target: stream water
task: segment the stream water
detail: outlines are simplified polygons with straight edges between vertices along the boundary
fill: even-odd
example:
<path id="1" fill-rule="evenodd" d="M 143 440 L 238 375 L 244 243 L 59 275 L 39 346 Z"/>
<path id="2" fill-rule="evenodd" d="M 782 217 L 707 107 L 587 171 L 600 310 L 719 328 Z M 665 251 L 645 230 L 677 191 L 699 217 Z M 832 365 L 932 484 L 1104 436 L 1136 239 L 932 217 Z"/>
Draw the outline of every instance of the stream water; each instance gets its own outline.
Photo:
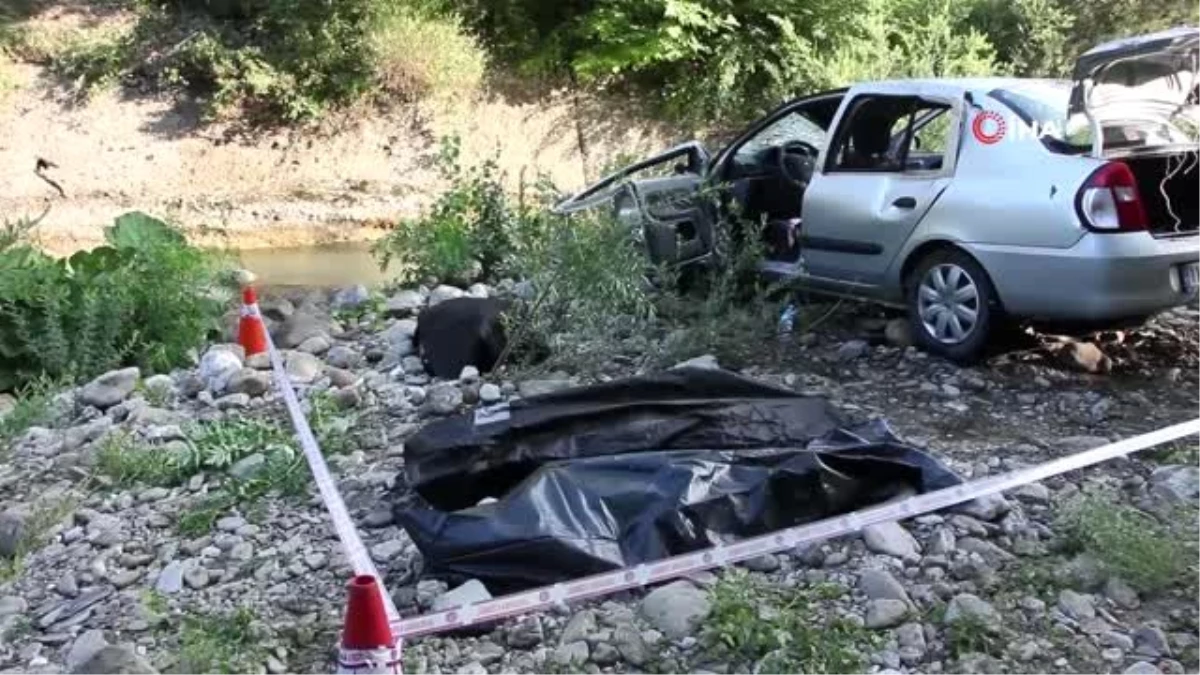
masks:
<path id="1" fill-rule="evenodd" d="M 263 284 L 274 286 L 339 287 L 360 284 L 370 286 L 379 284 L 389 279 L 390 275 L 382 270 L 370 252 L 370 242 L 352 242 L 299 247 L 250 249 L 240 251 L 238 255 L 243 267 L 254 272 Z"/>

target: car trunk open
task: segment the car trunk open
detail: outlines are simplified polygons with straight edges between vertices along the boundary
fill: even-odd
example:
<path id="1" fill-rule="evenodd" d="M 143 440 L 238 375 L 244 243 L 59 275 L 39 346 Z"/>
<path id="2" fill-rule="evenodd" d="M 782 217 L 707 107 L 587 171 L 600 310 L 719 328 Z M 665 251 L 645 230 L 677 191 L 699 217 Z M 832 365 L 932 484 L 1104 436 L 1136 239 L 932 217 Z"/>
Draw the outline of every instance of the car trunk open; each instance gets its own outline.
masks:
<path id="1" fill-rule="evenodd" d="M 1195 232 L 1200 228 L 1200 197 L 1196 188 L 1200 172 L 1197 142 L 1200 137 L 1200 110 L 1197 87 L 1200 82 L 1200 30 L 1189 26 L 1099 45 L 1080 56 L 1075 63 L 1067 126 L 1086 125 L 1093 155 L 1126 163 L 1134 175 L 1152 233 L 1159 237 Z"/>
<path id="2" fill-rule="evenodd" d="M 1148 219 L 1151 232 L 1158 237 L 1194 233 L 1200 228 L 1200 192 L 1196 189 L 1200 176 L 1200 157 L 1195 149 L 1133 155 L 1120 158 L 1133 172 Z"/>

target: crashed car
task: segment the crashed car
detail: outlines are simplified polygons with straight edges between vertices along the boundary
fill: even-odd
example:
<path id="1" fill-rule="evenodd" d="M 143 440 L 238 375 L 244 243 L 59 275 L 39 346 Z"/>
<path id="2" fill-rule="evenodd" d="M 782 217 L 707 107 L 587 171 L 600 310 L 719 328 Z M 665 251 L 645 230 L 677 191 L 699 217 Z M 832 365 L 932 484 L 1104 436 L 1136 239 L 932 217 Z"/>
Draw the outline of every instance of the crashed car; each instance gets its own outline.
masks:
<path id="1" fill-rule="evenodd" d="M 554 207 L 561 214 L 603 206 L 641 237 L 652 265 L 718 265 L 728 258 L 721 235 L 734 220 L 749 222 L 768 250 L 761 272 L 820 293 L 865 299 L 904 309 L 912 322 L 914 341 L 926 350 L 961 362 L 978 358 L 994 330 L 1006 319 L 1128 324 L 1196 298 L 1200 218 L 1198 206 L 1197 28 L 1186 27 L 1096 46 L 1078 58 L 1071 81 L 1011 78 L 929 79 L 872 82 L 795 99 L 773 111 L 712 156 L 698 143 L 688 143 L 618 171 Z"/>

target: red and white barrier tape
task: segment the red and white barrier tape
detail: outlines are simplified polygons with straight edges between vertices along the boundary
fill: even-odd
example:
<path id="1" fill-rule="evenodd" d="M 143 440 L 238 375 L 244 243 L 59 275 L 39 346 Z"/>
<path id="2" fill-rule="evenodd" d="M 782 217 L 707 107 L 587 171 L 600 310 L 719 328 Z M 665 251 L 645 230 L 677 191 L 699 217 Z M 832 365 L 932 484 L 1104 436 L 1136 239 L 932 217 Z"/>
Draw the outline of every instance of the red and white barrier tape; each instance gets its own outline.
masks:
<path id="1" fill-rule="evenodd" d="M 599 574 L 490 600 L 399 621 L 392 623 L 392 634 L 404 638 L 433 634 L 512 617 L 549 608 L 560 603 L 599 596 L 643 586 L 785 550 L 804 544 L 853 533 L 869 525 L 900 520 L 932 512 L 1152 447 L 1157 445 L 1200 433 L 1200 418 L 1118 442 L 1001 475 L 977 480 L 817 522 L 621 570 Z"/>
<path id="2" fill-rule="evenodd" d="M 264 324 L 264 332 L 276 385 L 281 393 L 297 434 L 300 445 L 347 558 L 356 575 L 366 575 L 374 577 L 378 582 L 390 623 L 395 624 L 399 619 L 399 615 L 389 594 L 384 587 L 383 581 L 357 531 L 333 479 L 301 407 L 296 393 L 288 376 L 281 356 Z M 256 304 L 244 309 L 248 314 L 262 317 Z"/>

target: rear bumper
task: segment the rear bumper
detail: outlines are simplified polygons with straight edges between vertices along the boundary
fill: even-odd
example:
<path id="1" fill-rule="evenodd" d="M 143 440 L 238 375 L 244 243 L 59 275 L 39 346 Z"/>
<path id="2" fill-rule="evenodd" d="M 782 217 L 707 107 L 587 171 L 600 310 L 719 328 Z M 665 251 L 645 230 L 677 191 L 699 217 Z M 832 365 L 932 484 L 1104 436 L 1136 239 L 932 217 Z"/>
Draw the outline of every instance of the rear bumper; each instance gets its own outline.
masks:
<path id="1" fill-rule="evenodd" d="M 1181 285 L 1181 265 L 1200 259 L 1200 236 L 1156 239 L 1146 233 L 1112 234 L 1089 234 L 1068 249 L 985 245 L 964 245 L 987 270 L 1008 314 L 1034 319 L 1099 321 L 1145 315 L 1183 304 L 1195 297 L 1195 293 L 1185 293 Z"/>

